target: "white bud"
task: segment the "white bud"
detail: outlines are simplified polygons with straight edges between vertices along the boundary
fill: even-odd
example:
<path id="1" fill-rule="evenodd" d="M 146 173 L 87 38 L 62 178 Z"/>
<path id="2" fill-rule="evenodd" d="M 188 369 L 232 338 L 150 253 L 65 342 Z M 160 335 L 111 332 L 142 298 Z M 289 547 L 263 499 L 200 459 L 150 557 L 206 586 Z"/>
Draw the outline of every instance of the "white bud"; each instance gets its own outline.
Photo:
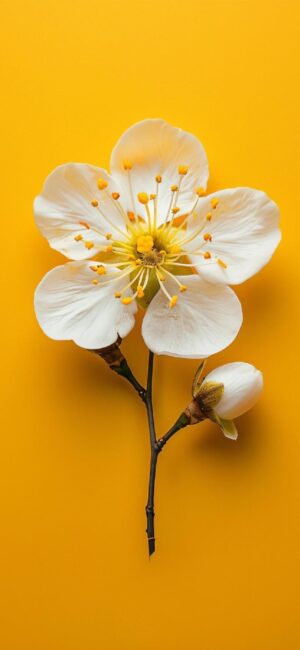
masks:
<path id="1" fill-rule="evenodd" d="M 239 416 L 247 411 L 254 406 L 263 388 L 263 378 L 262 373 L 250 364 L 241 362 L 234 362 L 218 367 L 206 376 L 203 385 L 207 382 L 215 382 L 223 384 L 224 390 L 220 400 L 214 408 L 214 412 L 222 419 L 231 420 Z"/>

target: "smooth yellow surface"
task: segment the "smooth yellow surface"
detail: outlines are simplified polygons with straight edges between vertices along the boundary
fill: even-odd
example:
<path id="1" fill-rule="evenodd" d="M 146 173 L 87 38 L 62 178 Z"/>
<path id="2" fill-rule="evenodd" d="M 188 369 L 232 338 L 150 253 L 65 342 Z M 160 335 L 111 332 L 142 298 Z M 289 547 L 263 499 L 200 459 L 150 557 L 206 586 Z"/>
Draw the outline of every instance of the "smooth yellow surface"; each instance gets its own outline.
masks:
<path id="1" fill-rule="evenodd" d="M 0 649 L 9 650 L 298 650 L 300 646 L 299 589 L 299 379 L 297 371 L 299 246 L 300 233 L 298 48 L 299 40 L 297 2 L 268 0 L 231 2 L 109 0 L 2 0 L 1 37 L 1 248 L 3 276 L 1 334 L 2 426 L 0 460 L 1 539 L 0 560 Z M 147 557 L 144 514 L 149 454 L 144 410 L 132 390 L 97 358 L 69 343 L 51 341 L 40 331 L 31 306 L 34 289 L 45 272 L 63 260 L 51 250 L 33 225 L 32 202 L 47 174 L 58 164 L 74 160 L 107 166 L 112 146 L 126 127 L 144 117 L 161 117 L 198 135 L 207 150 L 211 171 L 210 190 L 244 184 L 266 190 L 281 207 L 284 241 L 268 267 L 237 290 L 244 306 L 244 326 L 233 346 L 209 361 L 209 368 L 227 361 L 246 360 L 261 368 L 265 377 L 264 395 L 253 411 L 239 420 L 240 438 L 236 444 L 224 439 L 211 423 L 181 431 L 160 457 L 157 489 L 157 554 L 149 561 Z M 163 433 L 189 399 L 191 381 L 198 362 L 159 357 L 155 367 L 155 402 L 158 432 Z M 137 328 L 124 343 L 125 354 L 140 378 L 144 376 L 147 355 Z"/>

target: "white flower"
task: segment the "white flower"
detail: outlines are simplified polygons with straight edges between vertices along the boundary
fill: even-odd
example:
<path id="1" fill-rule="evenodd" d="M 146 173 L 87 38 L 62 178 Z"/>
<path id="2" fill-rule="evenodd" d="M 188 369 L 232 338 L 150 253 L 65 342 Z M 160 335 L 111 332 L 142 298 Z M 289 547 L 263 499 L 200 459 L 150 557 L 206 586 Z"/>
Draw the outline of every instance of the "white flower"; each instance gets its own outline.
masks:
<path id="1" fill-rule="evenodd" d="M 218 367 L 207 375 L 200 385 L 196 398 L 201 408 L 205 411 L 207 410 L 207 417 L 217 421 L 226 436 L 235 439 L 237 438 L 237 430 L 232 420 L 238 417 L 253 407 L 258 399 L 263 388 L 263 378 L 262 373 L 251 364 L 240 362 L 234 362 Z"/>
<path id="2" fill-rule="evenodd" d="M 221 383 L 224 387 L 224 391 L 220 400 L 214 409 L 215 413 L 219 416 L 226 419 L 233 419 L 241 415 L 253 407 L 258 399 L 263 387 L 263 378 L 262 373 L 250 364 L 242 362 L 234 362 L 218 367 L 207 375 L 203 384 L 207 382 Z"/>
<path id="3" fill-rule="evenodd" d="M 262 192 L 245 188 L 226 190 L 204 197 L 208 174 L 208 165 L 203 147 L 195 137 L 160 120 L 146 120 L 131 127 L 121 138 L 112 152 L 110 176 L 105 170 L 88 165 L 71 163 L 59 167 L 47 178 L 41 195 L 35 199 L 34 208 L 37 225 L 52 247 L 74 261 L 54 269 L 47 274 L 36 290 L 35 309 L 40 324 L 47 335 L 55 339 L 72 339 L 80 346 L 92 349 L 106 347 L 115 341 L 119 334 L 122 338 L 132 329 L 137 306 L 148 307 L 141 328 L 146 345 L 155 353 L 194 358 L 206 357 L 226 347 L 236 337 L 242 322 L 241 306 L 235 294 L 227 285 L 241 282 L 257 272 L 270 258 L 280 239 L 277 206 Z"/>

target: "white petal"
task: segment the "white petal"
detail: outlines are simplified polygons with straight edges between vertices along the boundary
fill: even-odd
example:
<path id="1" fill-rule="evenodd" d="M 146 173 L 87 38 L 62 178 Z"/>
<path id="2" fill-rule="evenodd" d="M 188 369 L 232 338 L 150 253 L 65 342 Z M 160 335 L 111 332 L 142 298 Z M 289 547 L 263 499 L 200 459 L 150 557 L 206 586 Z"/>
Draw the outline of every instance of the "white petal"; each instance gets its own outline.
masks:
<path id="1" fill-rule="evenodd" d="M 144 216 L 143 207 L 138 204 L 136 197 L 139 192 L 156 193 L 156 187 L 155 178 L 158 174 L 162 176 L 162 182 L 159 186 L 159 200 L 158 221 L 163 222 L 167 213 L 171 195 L 170 189 L 171 185 L 178 184 L 179 179 L 178 170 L 179 165 L 188 166 L 188 173 L 182 179 L 181 190 L 178 202 L 182 214 L 190 210 L 195 200 L 195 189 L 200 186 L 206 188 L 208 176 L 208 164 L 204 148 L 195 136 L 178 128 L 173 127 L 162 119 L 147 119 L 134 125 L 124 133 L 114 148 L 111 158 L 111 171 L 118 184 L 122 187 L 122 196 L 126 204 L 126 209 L 138 210 L 140 214 Z M 129 175 L 128 171 L 124 170 L 124 161 L 130 161 L 132 168 Z M 132 182 L 132 190 L 135 206 L 132 202 L 129 185 L 129 176 Z"/>
<path id="2" fill-rule="evenodd" d="M 209 381 L 224 383 L 224 392 L 220 401 L 214 409 L 218 416 L 227 419 L 233 419 L 247 411 L 255 404 L 263 388 L 263 378 L 262 373 L 251 364 L 240 362 L 234 362 L 218 367 L 207 375 L 204 382 Z"/>
<path id="3" fill-rule="evenodd" d="M 199 236 L 185 246 L 190 252 L 190 259 L 195 263 L 199 262 L 202 258 L 191 255 L 194 250 L 208 250 L 212 255 L 212 259 L 197 268 L 199 274 L 211 281 L 232 284 L 241 283 L 256 273 L 269 261 L 281 238 L 279 227 L 279 210 L 276 204 L 263 192 L 247 188 L 237 188 L 220 191 L 201 199 L 196 217 L 190 216 L 186 235 L 194 233 L 203 224 L 203 228 Z M 213 261 L 213 257 L 220 259 L 226 264 L 227 269 Z M 212 235 L 212 241 L 205 243 L 203 236 L 207 233 Z M 215 199 L 219 201 L 216 209 L 212 209 L 210 201 Z M 207 221 L 206 216 L 210 212 L 212 216 L 211 221 Z"/>
<path id="4" fill-rule="evenodd" d="M 110 196 L 112 191 L 117 191 L 117 186 L 105 170 L 87 164 L 71 163 L 57 167 L 46 179 L 42 192 L 34 201 L 34 209 L 36 222 L 42 233 L 48 240 L 51 247 L 72 259 L 85 259 L 95 255 L 95 248 L 87 249 L 82 241 L 77 241 L 73 238 L 78 234 L 82 235 L 84 239 L 102 245 L 106 243 L 105 234 L 111 232 L 115 233 L 114 225 L 125 231 L 124 222 L 113 200 Z M 97 182 L 100 177 L 109 183 L 107 190 L 102 191 L 98 189 Z M 93 199 L 99 200 L 99 208 L 90 205 Z M 90 231 L 79 222 L 84 221 L 91 227 Z M 100 209 L 108 218 L 111 224 L 100 214 Z"/>
<path id="5" fill-rule="evenodd" d="M 134 325 L 134 314 L 137 308 L 135 302 L 126 306 L 114 297 L 114 291 L 120 291 L 128 282 L 128 278 L 122 279 L 116 282 L 102 285 L 100 280 L 98 285 L 92 284 L 92 280 L 97 276 L 91 269 L 92 264 L 88 262 L 69 262 L 50 271 L 43 279 L 35 291 L 35 312 L 40 325 L 44 332 L 51 338 L 58 340 L 73 340 L 78 345 L 85 348 L 94 349 L 105 347 L 115 342 L 118 336 L 125 337 Z M 103 276 L 104 283 L 108 276 Z M 125 295 L 131 295 L 128 290 Z M 112 266 L 108 272 L 112 273 Z"/>
<path id="6" fill-rule="evenodd" d="M 230 344 L 236 336 L 242 323 L 242 312 L 240 303 L 234 292 L 229 288 L 223 285 L 214 285 L 206 282 L 195 275 L 177 277 L 187 288 L 186 292 L 179 294 L 176 306 L 170 309 L 165 294 L 160 290 L 151 302 L 143 321 L 142 333 L 147 346 L 155 353 L 179 357 L 194 358 L 204 358 L 221 350 Z M 172 280 L 165 285 L 169 292 L 177 293 L 175 284 Z"/>

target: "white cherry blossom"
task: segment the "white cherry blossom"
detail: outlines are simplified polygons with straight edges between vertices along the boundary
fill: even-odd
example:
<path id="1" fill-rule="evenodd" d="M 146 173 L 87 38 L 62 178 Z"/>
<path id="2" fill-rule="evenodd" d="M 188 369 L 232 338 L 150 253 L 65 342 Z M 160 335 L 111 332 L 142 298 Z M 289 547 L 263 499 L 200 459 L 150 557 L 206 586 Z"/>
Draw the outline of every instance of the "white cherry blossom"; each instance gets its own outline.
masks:
<path id="1" fill-rule="evenodd" d="M 234 292 L 227 285 L 241 282 L 257 272 L 270 258 L 280 239 L 278 207 L 263 192 L 246 188 L 224 190 L 205 197 L 208 174 L 208 164 L 203 145 L 193 136 L 159 119 L 141 121 L 126 131 L 113 150 L 111 158 L 111 175 L 102 169 L 86 164 L 70 163 L 59 167 L 47 178 L 41 194 L 35 199 L 34 208 L 36 223 L 53 248 L 72 260 L 50 271 L 37 287 L 35 298 L 35 309 L 38 320 L 45 333 L 53 339 L 72 339 L 80 346 L 91 349 L 104 347 L 129 333 L 134 325 L 134 314 L 138 307 L 146 309 L 142 327 L 142 334 L 147 345 L 155 353 L 201 359 L 228 346 L 236 336 L 242 323 L 241 306 Z"/>

